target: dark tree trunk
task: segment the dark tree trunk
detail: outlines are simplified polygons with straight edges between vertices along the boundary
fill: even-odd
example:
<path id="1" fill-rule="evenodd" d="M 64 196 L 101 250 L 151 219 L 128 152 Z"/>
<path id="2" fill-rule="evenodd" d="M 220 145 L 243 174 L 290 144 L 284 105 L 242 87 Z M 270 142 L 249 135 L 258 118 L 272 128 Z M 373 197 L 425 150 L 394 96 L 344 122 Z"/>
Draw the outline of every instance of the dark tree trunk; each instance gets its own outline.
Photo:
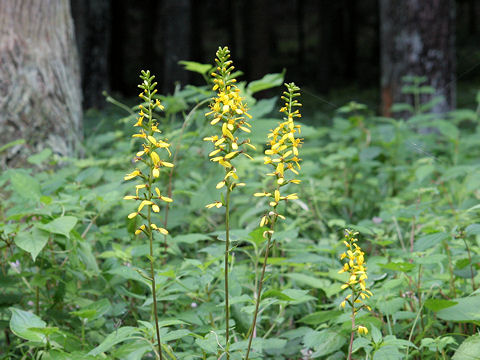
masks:
<path id="1" fill-rule="evenodd" d="M 111 31 L 110 10 L 111 4 L 110 0 L 71 0 L 72 10 L 76 31 L 76 37 L 79 51 L 83 96 L 83 106 L 85 109 L 93 107 L 97 108 L 101 108 L 105 105 L 105 101 L 102 92 L 109 89 L 109 72 L 108 68 L 110 35 Z"/>
<path id="2" fill-rule="evenodd" d="M 16 139 L 23 138 L 35 150 L 48 146 L 58 153 L 64 155 L 74 154 L 82 137 L 82 117 L 80 77 L 77 50 L 75 44 L 74 29 L 70 11 L 70 4 L 68 0 L 17 0 L 13 1 L 0 1 L 0 144 L 4 144 Z"/>
<path id="3" fill-rule="evenodd" d="M 163 81 L 162 92 L 171 92 L 174 88 L 175 83 L 181 83 L 185 85 L 189 79 L 189 73 L 184 70 L 182 66 L 177 63 L 181 60 L 190 60 L 190 48 L 191 30 L 190 26 L 191 14 L 191 0 L 163 0 L 162 15 L 164 27 L 164 52 L 163 54 L 164 60 Z"/>
<path id="4" fill-rule="evenodd" d="M 410 98 L 401 93 L 402 83 L 402 77 L 407 75 L 424 76 L 428 79 L 428 84 L 436 90 L 434 96 L 441 96 L 445 99 L 433 107 L 432 112 L 439 113 L 451 110 L 455 105 L 455 51 L 454 47 L 455 35 L 455 17 L 454 0 L 380 0 L 381 38 L 381 85 L 382 111 L 384 115 L 389 116 L 392 104 L 400 102 L 413 102 Z M 426 95 L 422 101 L 429 100 Z"/>

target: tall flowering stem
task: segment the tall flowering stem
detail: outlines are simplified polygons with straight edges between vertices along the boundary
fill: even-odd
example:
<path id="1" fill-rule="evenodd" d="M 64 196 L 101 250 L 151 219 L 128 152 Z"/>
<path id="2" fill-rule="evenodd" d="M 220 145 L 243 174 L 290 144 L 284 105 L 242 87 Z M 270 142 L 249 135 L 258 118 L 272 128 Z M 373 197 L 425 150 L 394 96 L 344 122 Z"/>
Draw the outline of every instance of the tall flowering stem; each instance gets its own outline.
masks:
<path id="1" fill-rule="evenodd" d="M 302 106 L 295 98 L 300 96 L 299 89 L 294 83 L 285 84 L 287 90 L 283 94 L 281 98 L 285 101 L 284 106 L 279 110 L 285 115 L 282 122 L 268 135 L 269 141 L 265 152 L 264 163 L 272 167 L 274 171 L 266 175 L 273 177 L 275 181 L 272 192 L 255 193 L 254 196 L 259 197 L 265 197 L 269 198 L 270 209 L 263 216 L 260 222 L 260 227 L 267 226 L 268 230 L 264 232 L 263 236 L 267 241 L 261 275 L 256 292 L 256 302 L 254 314 L 250 331 L 249 340 L 245 360 L 248 360 L 251 348 L 252 341 L 255 334 L 255 330 L 262 290 L 265 271 L 275 225 L 278 218 L 285 219 L 283 215 L 279 214 L 277 210 L 278 205 L 283 201 L 298 199 L 298 195 L 294 193 L 286 195 L 282 195 L 281 190 L 290 183 L 299 184 L 300 180 L 294 178 L 299 175 L 301 159 L 298 157 L 299 153 L 298 149 L 303 140 L 295 136 L 300 133 L 300 125 L 294 123 L 294 119 L 302 117 L 299 110 L 294 108 Z"/>
<path id="2" fill-rule="evenodd" d="M 155 88 L 157 83 L 153 82 L 154 78 L 149 71 L 142 71 L 140 78 L 144 81 L 139 86 L 142 90 L 139 96 L 144 102 L 140 106 L 140 110 L 135 126 L 139 131 L 132 136 L 143 140 L 142 149 L 135 154 L 134 162 L 142 165 L 125 176 L 123 180 L 139 179 L 141 183 L 136 185 L 135 195 L 128 195 L 123 198 L 127 200 L 137 200 L 139 204 L 136 211 L 129 214 L 128 219 L 140 218 L 140 224 L 136 230 L 135 235 L 145 234 L 149 241 L 149 248 L 150 275 L 149 279 L 151 283 L 153 300 L 153 306 L 159 359 L 163 360 L 158 319 L 154 262 L 153 241 L 155 232 L 165 235 L 169 234 L 166 229 L 155 224 L 152 219 L 152 213 L 160 213 L 159 204 L 163 202 L 168 203 L 172 202 L 171 198 L 162 195 L 161 191 L 155 184 L 160 175 L 161 167 L 173 168 L 173 164 L 162 159 L 159 154 L 163 151 L 170 155 L 169 144 L 166 139 L 160 139 L 158 135 L 162 132 L 157 128 L 158 123 L 154 116 L 154 109 L 164 110 L 163 106 L 154 96 L 157 91 Z"/>
<path id="3" fill-rule="evenodd" d="M 368 277 L 366 264 L 364 258 L 364 253 L 361 248 L 357 245 L 358 239 L 355 237 L 359 234 L 350 230 L 345 230 L 345 239 L 343 241 L 348 251 L 341 253 L 340 258 L 343 262 L 343 267 L 338 273 L 349 273 L 349 280 L 341 286 L 341 290 L 350 289 L 351 293 L 346 296 L 340 305 L 344 309 L 348 303 L 351 308 L 351 319 L 352 323 L 348 357 L 348 360 L 351 360 L 354 336 L 355 330 L 360 334 L 368 334 L 368 329 L 363 326 L 354 324 L 356 315 L 361 309 L 365 308 L 371 312 L 371 308 L 362 301 L 372 296 L 372 292 L 366 287 L 365 281 Z"/>
<path id="4" fill-rule="evenodd" d="M 229 48 L 219 48 L 216 54 L 216 68 L 212 74 L 214 86 L 213 90 L 217 92 L 210 105 L 210 111 L 205 115 L 211 119 L 210 124 L 215 127 L 217 134 L 204 138 L 205 141 L 211 141 L 214 145 L 214 150 L 209 154 L 210 160 L 219 164 L 224 168 L 225 174 L 222 181 L 217 184 L 216 189 L 226 188 L 225 196 L 221 200 L 205 206 L 209 208 L 225 206 L 225 220 L 226 232 L 224 276 L 225 284 L 226 345 L 225 349 L 227 360 L 230 358 L 228 350 L 229 338 L 229 301 L 228 268 L 230 245 L 230 195 L 234 188 L 246 185 L 239 182 L 233 162 L 236 157 L 242 155 L 252 159 L 245 151 L 246 147 L 254 148 L 249 139 L 239 139 L 238 135 L 242 132 L 250 133 L 250 125 L 246 120 L 252 117 L 247 113 L 247 107 L 240 95 L 240 90 L 235 86 L 236 80 L 232 75 L 233 68 Z"/>

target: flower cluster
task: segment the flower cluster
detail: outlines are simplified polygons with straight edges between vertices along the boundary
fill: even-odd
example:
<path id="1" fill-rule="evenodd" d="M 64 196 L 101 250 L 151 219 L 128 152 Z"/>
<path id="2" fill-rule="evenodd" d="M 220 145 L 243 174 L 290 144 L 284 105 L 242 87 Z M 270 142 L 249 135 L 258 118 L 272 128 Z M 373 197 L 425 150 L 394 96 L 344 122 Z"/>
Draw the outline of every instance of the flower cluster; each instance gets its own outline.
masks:
<path id="1" fill-rule="evenodd" d="M 348 250 L 340 255 L 340 259 L 344 261 L 343 266 L 339 273 L 347 272 L 350 275 L 348 281 L 341 286 L 342 290 L 350 288 L 352 292 L 346 296 L 340 305 L 344 309 L 347 302 L 351 305 L 354 316 L 360 309 L 364 307 L 369 310 L 372 310 L 369 306 L 362 303 L 363 300 L 372 296 L 372 292 L 366 287 L 367 269 L 364 257 L 364 253 L 361 248 L 357 244 L 358 239 L 355 237 L 359 234 L 350 230 L 345 230 L 345 236 L 344 243 Z M 360 326 L 357 329 L 360 334 L 368 332 L 367 328 Z"/>
<path id="2" fill-rule="evenodd" d="M 248 124 L 247 119 L 252 117 L 247 113 L 247 108 L 240 94 L 240 90 L 235 86 L 236 80 L 232 77 L 232 72 L 234 68 L 230 59 L 230 52 L 226 46 L 225 48 L 218 48 L 215 61 L 217 66 L 215 70 L 212 74 L 214 85 L 212 90 L 217 91 L 217 96 L 213 98 L 210 107 L 211 110 L 205 115 L 213 118 L 210 124 L 220 129 L 219 134 L 204 138 L 205 141 L 209 141 L 213 143 L 215 148 L 209 155 L 211 161 L 219 163 L 225 170 L 225 175 L 223 180 L 217 184 L 217 189 L 227 186 L 231 190 L 236 186 L 241 186 L 245 184 L 235 182 L 238 178 L 236 170 L 231 161 L 241 154 L 251 159 L 251 157 L 244 151 L 243 147 L 248 146 L 255 149 L 250 143 L 250 139 L 239 140 L 237 131 L 240 130 L 250 134 L 250 124 Z M 212 204 L 207 205 L 208 208 L 214 207 L 218 208 L 222 206 L 222 202 L 217 201 Z"/>
<path id="3" fill-rule="evenodd" d="M 174 167 L 172 163 L 162 160 L 158 152 L 162 149 L 166 150 L 169 156 L 171 155 L 169 148 L 170 144 L 165 140 L 158 139 L 158 135 L 156 136 L 160 131 L 157 126 L 157 121 L 154 117 L 154 110 L 157 109 L 163 110 L 164 108 L 158 99 L 154 99 L 154 96 L 157 91 L 155 88 L 157 83 L 153 82 L 154 76 L 150 76 L 150 71 L 142 71 L 140 78 L 144 81 L 139 86 L 143 91 L 138 95 L 144 102 L 140 107 L 137 121 L 134 126 L 139 128 L 137 133 L 132 136 L 135 138 L 139 138 L 143 139 L 142 150 L 136 153 L 135 162 L 144 164 L 143 170 L 137 167 L 134 171 L 125 176 L 123 180 L 130 180 L 136 178 L 141 178 L 142 184 L 136 185 L 135 195 L 128 195 L 123 198 L 127 200 L 136 200 L 140 202 L 136 211 L 129 214 L 127 217 L 131 219 L 140 216 L 147 220 L 148 224 L 142 224 L 135 232 L 137 235 L 143 232 L 148 235 L 152 231 L 157 231 L 164 235 L 169 234 L 167 230 L 151 222 L 150 217 L 150 211 L 157 213 L 161 210 L 157 201 L 172 202 L 172 199 L 163 195 L 158 187 L 154 185 L 160 174 L 160 167 Z M 147 216 L 142 213 L 142 209 L 147 209 Z"/>
<path id="4" fill-rule="evenodd" d="M 276 188 L 273 192 L 254 193 L 254 197 L 270 197 L 270 205 L 274 210 L 268 214 L 264 215 L 261 220 L 260 226 L 264 226 L 268 224 L 272 221 L 271 216 L 284 218 L 275 211 L 280 201 L 284 201 L 298 199 L 298 195 L 295 193 L 282 196 L 280 192 L 280 188 L 290 183 L 299 184 L 300 180 L 293 178 L 286 180 L 288 170 L 295 176 L 299 175 L 300 163 L 299 153 L 298 149 L 303 140 L 294 136 L 300 133 L 300 125 L 294 123 L 294 118 L 301 118 L 299 110 L 293 108 L 302 106 L 295 98 L 300 96 L 299 89 L 294 83 L 285 84 L 287 89 L 281 97 L 285 102 L 284 106 L 279 111 L 285 114 L 282 122 L 267 136 L 270 140 L 267 146 L 269 147 L 265 152 L 264 163 L 272 166 L 274 171 L 266 175 L 275 177 Z"/>

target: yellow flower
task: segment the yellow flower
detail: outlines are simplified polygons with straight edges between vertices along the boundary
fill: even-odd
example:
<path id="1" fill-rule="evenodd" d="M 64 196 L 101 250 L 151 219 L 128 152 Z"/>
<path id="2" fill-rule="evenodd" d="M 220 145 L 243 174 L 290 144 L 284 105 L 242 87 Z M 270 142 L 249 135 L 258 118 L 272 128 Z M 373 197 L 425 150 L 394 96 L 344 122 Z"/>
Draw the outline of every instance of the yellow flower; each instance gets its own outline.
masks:
<path id="1" fill-rule="evenodd" d="M 129 180 L 140 177 L 143 183 L 135 185 L 136 191 L 136 195 L 125 195 L 124 200 L 135 200 L 139 201 L 137 211 L 129 214 L 127 218 L 132 219 L 140 215 L 142 219 L 146 220 L 148 224 L 142 224 L 136 229 L 135 234 L 138 235 L 143 232 L 148 236 L 152 236 L 152 230 L 157 231 L 164 235 L 169 234 L 167 230 L 159 227 L 151 223 L 150 210 L 156 213 L 160 212 L 160 207 L 152 200 L 157 199 L 170 203 L 172 199 L 161 194 L 158 188 L 153 186 L 160 174 L 161 167 L 174 167 L 172 163 L 163 160 L 161 154 L 164 149 L 170 157 L 171 156 L 168 140 L 157 137 L 160 132 L 157 122 L 153 117 L 152 112 L 154 108 L 165 109 L 159 100 L 154 98 L 156 91 L 153 80 L 154 76 L 150 76 L 149 72 L 142 71 L 141 79 L 144 81 L 138 86 L 143 90 L 139 96 L 145 102 L 139 106 L 139 116 L 134 126 L 139 128 L 137 133 L 132 137 L 143 139 L 142 150 L 137 152 L 134 160 L 142 163 L 148 169 L 142 173 L 141 169 L 136 169 L 124 177 L 124 180 Z M 142 213 L 146 208 L 149 210 L 146 214 Z"/>
<path id="2" fill-rule="evenodd" d="M 358 240 L 355 236 L 359 234 L 350 230 L 345 230 L 345 239 L 343 242 L 347 249 L 346 251 L 340 254 L 340 260 L 344 261 L 343 266 L 338 273 L 348 273 L 349 275 L 348 281 L 341 285 L 342 290 L 349 288 L 352 292 L 346 296 L 340 305 L 343 309 L 348 302 L 352 308 L 352 316 L 357 313 L 360 309 L 364 308 L 370 311 L 372 309 L 367 305 L 362 302 L 372 296 L 372 292 L 367 288 L 365 280 L 368 279 L 366 266 L 364 256 L 365 255 L 360 246 L 356 243 Z M 369 330 L 365 327 L 359 325 L 357 329 L 360 334 L 367 334 Z"/>
<path id="3" fill-rule="evenodd" d="M 275 209 L 281 201 L 296 200 L 299 196 L 295 193 L 282 196 L 280 189 L 284 186 L 290 183 L 299 184 L 301 180 L 295 179 L 290 179 L 291 176 L 296 176 L 301 168 L 299 162 L 302 160 L 298 158 L 298 148 L 303 141 L 295 136 L 300 133 L 300 125 L 294 123 L 294 118 L 302 117 L 298 111 L 293 108 L 302 106 L 297 99 L 300 89 L 293 83 L 285 84 L 287 90 L 283 93 L 282 98 L 285 102 L 284 106 L 279 110 L 286 115 L 275 129 L 271 130 L 268 136 L 269 140 L 265 152 L 264 163 L 272 166 L 274 171 L 266 175 L 275 177 L 276 189 L 272 192 L 255 193 L 254 196 L 259 197 L 270 197 L 269 205 Z M 261 223 L 265 223 L 262 217 Z"/>
<path id="4" fill-rule="evenodd" d="M 210 160 L 219 164 L 225 169 L 225 175 L 222 181 L 217 184 L 216 188 L 220 189 L 226 186 L 227 192 L 244 183 L 237 183 L 238 177 L 236 174 L 236 170 L 232 162 L 239 154 L 250 157 L 242 147 L 246 146 L 251 147 L 249 139 L 240 139 L 239 137 L 241 132 L 249 133 L 250 131 L 247 121 L 250 117 L 246 104 L 240 94 L 240 89 L 235 85 L 236 81 L 231 75 L 233 68 L 230 58 L 230 51 L 226 48 L 219 48 L 216 54 L 216 66 L 215 70 L 212 74 L 214 86 L 212 91 L 216 91 L 216 95 L 212 100 L 210 106 L 210 111 L 206 113 L 206 116 L 211 118 L 210 124 L 216 127 L 218 133 L 211 136 L 206 137 L 202 140 L 212 142 L 215 148 L 209 154 Z M 207 208 L 220 207 L 219 202 L 215 202 L 206 206 Z"/>
<path id="5" fill-rule="evenodd" d="M 364 335 L 368 334 L 368 329 L 366 327 L 362 326 L 358 326 L 358 329 L 357 330 L 360 335 Z"/>

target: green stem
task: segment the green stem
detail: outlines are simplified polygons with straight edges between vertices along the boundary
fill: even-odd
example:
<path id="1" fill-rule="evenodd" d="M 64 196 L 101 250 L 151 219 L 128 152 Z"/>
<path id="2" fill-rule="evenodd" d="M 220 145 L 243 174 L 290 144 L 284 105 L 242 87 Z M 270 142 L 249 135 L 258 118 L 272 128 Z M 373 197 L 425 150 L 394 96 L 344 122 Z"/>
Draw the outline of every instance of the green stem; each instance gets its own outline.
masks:
<path id="1" fill-rule="evenodd" d="M 230 184 L 227 184 L 227 189 L 225 205 L 226 209 L 225 216 L 226 232 L 225 255 L 225 266 L 224 270 L 225 288 L 225 305 L 226 327 L 226 344 L 225 348 L 226 354 L 226 359 L 229 360 L 230 356 L 228 351 L 229 337 L 229 297 L 228 274 L 228 267 L 230 239 L 229 228 L 230 197 L 231 191 Z"/>
<path id="2" fill-rule="evenodd" d="M 250 334 L 245 360 L 248 360 L 252 342 L 255 331 L 255 328 L 258 314 L 259 306 L 261 299 L 261 295 L 263 284 L 264 276 L 268 258 L 271 241 L 272 236 L 272 232 L 268 232 L 267 246 L 266 247 L 264 261 L 262 268 L 262 270 L 257 292 L 255 310 L 253 319 L 250 331 Z M 277 216 L 275 216 L 271 223 L 270 230 L 273 231 Z"/>
<path id="3" fill-rule="evenodd" d="M 352 354 L 354 337 L 355 325 L 355 309 L 354 302 L 352 302 L 352 316 L 351 314 L 352 322 L 352 326 L 350 338 L 349 350 L 348 357 L 347 359 L 350 360 L 352 359 Z"/>
<path id="4" fill-rule="evenodd" d="M 36 315 L 39 315 L 40 310 L 39 307 L 39 288 L 37 285 L 35 288 L 35 303 L 36 311 Z"/>
<path id="5" fill-rule="evenodd" d="M 159 356 L 160 360 L 163 360 L 161 346 L 161 342 L 159 328 L 158 313 L 157 308 L 156 287 L 154 267 L 153 239 L 153 234 L 151 226 L 151 208 L 149 205 L 148 210 L 147 218 L 149 227 L 148 231 L 149 239 L 150 252 L 149 256 L 150 264 L 150 270 L 152 287 L 153 305 L 154 315 L 158 345 Z M 151 181 L 149 178 L 149 197 L 152 198 L 151 189 Z"/>

